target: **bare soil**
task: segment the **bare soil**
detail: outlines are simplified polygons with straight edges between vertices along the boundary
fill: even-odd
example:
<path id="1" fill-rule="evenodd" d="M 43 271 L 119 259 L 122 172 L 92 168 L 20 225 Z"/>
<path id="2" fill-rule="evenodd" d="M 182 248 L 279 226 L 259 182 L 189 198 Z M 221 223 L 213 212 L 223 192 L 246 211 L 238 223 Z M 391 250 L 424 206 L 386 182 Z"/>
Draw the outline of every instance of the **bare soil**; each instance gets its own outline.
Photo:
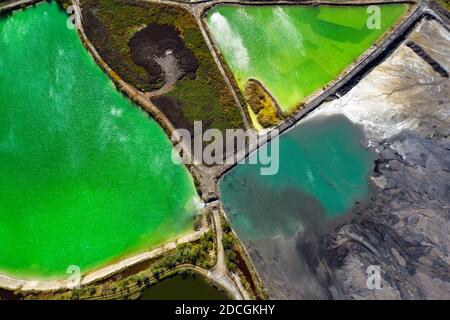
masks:
<path id="1" fill-rule="evenodd" d="M 131 51 L 131 57 L 134 63 L 144 68 L 148 73 L 151 79 L 159 80 L 168 78 L 163 69 L 160 63 L 158 63 L 158 59 L 171 54 L 176 60 L 177 80 L 186 76 L 191 79 L 195 78 L 197 70 L 199 66 L 197 59 L 191 50 L 186 48 L 185 44 L 178 31 L 172 25 L 163 25 L 152 23 L 145 28 L 136 33 L 130 40 L 128 44 Z M 156 86 L 160 81 L 151 84 Z"/>

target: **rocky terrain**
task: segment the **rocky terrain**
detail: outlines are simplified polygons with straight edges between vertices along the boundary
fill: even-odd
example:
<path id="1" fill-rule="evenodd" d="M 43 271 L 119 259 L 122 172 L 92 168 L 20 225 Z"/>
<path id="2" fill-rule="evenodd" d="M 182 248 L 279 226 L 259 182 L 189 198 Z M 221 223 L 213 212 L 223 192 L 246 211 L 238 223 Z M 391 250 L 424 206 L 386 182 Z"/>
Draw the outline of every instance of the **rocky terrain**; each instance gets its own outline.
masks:
<path id="1" fill-rule="evenodd" d="M 411 33 L 406 42 L 342 98 L 325 104 L 313 113 L 311 117 L 342 113 L 364 129 L 370 146 L 377 151 L 378 157 L 371 181 L 373 192 L 368 204 L 355 209 L 355 213 L 351 219 L 323 235 L 304 232 L 297 235 L 297 249 L 300 256 L 304 257 L 308 267 L 301 279 L 307 279 L 310 284 L 300 291 L 302 298 L 315 297 L 342 299 L 450 299 L 450 137 L 450 81 L 447 73 L 450 69 L 450 32 L 436 21 L 424 21 Z M 368 289 L 366 272 L 369 265 L 379 266 L 381 273 L 381 289 Z M 293 297 L 277 294 L 273 297 Z"/>

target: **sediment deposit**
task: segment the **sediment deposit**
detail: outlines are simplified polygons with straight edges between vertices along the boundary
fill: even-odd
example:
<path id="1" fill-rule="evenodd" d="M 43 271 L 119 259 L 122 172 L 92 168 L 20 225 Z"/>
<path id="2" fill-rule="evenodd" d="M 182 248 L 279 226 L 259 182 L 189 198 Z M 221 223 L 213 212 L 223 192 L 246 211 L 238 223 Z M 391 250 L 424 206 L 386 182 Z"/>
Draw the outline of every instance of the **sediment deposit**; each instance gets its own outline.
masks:
<path id="1" fill-rule="evenodd" d="M 414 50 L 406 42 L 341 99 L 322 105 L 311 117 L 329 114 L 344 114 L 356 123 L 362 126 L 371 145 L 379 153 L 372 179 L 374 192 L 366 208 L 355 209 L 356 216 L 350 221 L 342 224 L 333 231 L 321 236 L 302 234 L 298 237 L 298 249 L 301 254 L 308 256 L 308 270 L 329 298 L 382 299 L 450 299 L 450 238 L 450 139 L 450 80 Z M 435 21 L 423 21 L 406 40 L 415 43 L 445 71 L 450 70 L 450 34 L 447 29 Z M 371 290 L 367 288 L 366 270 L 369 265 L 380 266 L 382 290 Z"/>

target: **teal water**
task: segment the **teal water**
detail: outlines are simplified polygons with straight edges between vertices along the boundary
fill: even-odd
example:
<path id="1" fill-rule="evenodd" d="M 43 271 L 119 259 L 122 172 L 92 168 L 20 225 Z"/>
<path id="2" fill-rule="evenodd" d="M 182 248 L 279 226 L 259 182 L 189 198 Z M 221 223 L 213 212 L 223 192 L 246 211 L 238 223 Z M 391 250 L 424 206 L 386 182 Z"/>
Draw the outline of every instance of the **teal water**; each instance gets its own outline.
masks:
<path id="1" fill-rule="evenodd" d="M 239 164 L 220 181 L 220 190 L 225 209 L 238 235 L 245 241 L 268 237 L 283 236 L 289 237 L 302 228 L 318 226 L 323 222 L 347 213 L 353 206 L 356 201 L 363 201 L 369 192 L 368 176 L 373 167 L 373 157 L 370 151 L 362 147 L 363 133 L 346 118 L 341 115 L 324 118 L 307 120 L 280 137 L 280 169 L 276 175 L 260 175 L 260 165 Z"/>
<path id="2" fill-rule="evenodd" d="M 0 272 L 25 277 L 64 277 L 68 266 L 77 265 L 85 272 L 138 250 L 151 248 L 192 229 L 195 211 L 192 199 L 196 194 L 192 179 L 185 167 L 175 165 L 171 160 L 172 144 L 158 124 L 120 94 L 84 48 L 75 30 L 66 28 L 68 16 L 54 3 L 45 2 L 0 20 Z"/>

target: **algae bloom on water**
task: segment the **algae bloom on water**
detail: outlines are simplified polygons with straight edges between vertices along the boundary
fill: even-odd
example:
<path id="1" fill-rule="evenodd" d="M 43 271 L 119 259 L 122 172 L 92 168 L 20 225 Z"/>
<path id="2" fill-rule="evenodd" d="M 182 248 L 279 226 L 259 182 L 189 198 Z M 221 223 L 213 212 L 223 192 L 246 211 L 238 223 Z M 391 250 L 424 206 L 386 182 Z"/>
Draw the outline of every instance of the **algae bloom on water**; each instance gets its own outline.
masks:
<path id="1" fill-rule="evenodd" d="M 262 83 L 276 100 L 283 112 L 289 112 L 304 101 L 312 93 L 321 88 L 339 75 L 347 66 L 353 62 L 374 43 L 405 13 L 407 6 L 403 4 L 392 4 L 388 5 L 380 5 L 380 28 L 371 29 L 367 25 L 367 21 L 370 16 L 365 6 L 253 6 L 217 5 L 207 12 L 206 22 L 215 42 L 232 72 L 240 89 L 244 92 L 249 80 L 254 79 Z"/>
<path id="2" fill-rule="evenodd" d="M 75 31 L 66 27 L 67 15 L 54 3 L 44 3 L 0 19 L 0 273 L 27 278 L 41 277 L 46 278 L 64 276 L 69 265 L 77 265 L 85 272 L 138 250 L 153 247 L 192 229 L 195 210 L 192 201 L 195 191 L 192 179 L 184 166 L 176 166 L 171 160 L 171 143 L 157 123 L 120 94 L 84 48 Z"/>

